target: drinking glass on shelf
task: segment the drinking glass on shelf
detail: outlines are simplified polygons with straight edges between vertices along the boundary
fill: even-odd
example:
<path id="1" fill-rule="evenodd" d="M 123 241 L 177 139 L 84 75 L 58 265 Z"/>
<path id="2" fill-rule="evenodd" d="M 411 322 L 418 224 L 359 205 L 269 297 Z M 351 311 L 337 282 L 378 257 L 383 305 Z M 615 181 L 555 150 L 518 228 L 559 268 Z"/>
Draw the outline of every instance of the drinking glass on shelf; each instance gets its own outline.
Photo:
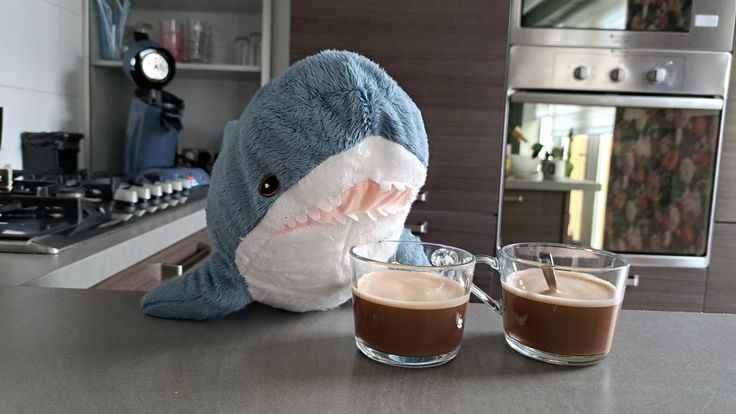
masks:
<path id="1" fill-rule="evenodd" d="M 239 36 L 235 38 L 235 63 L 238 65 L 250 65 L 250 41 L 248 36 Z"/>
<path id="2" fill-rule="evenodd" d="M 261 62 L 261 33 L 255 32 L 249 35 L 250 46 L 249 47 L 250 62 L 249 65 L 260 66 Z"/>
<path id="3" fill-rule="evenodd" d="M 183 62 L 185 57 L 185 36 L 186 30 L 183 23 L 175 19 L 164 19 L 159 22 L 160 43 L 170 52 L 177 62 Z"/>
<path id="4" fill-rule="evenodd" d="M 201 63 L 209 63 L 210 59 L 211 41 L 211 31 L 207 23 L 198 19 L 190 19 L 188 27 L 187 46 L 187 61 Z"/>

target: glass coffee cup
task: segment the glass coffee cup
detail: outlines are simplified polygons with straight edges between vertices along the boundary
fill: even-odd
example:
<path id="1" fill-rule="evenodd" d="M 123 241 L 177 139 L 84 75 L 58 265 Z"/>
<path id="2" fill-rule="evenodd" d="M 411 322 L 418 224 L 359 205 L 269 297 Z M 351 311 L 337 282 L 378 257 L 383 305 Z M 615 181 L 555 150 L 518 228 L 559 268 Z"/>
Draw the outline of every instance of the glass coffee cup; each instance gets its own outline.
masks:
<path id="1" fill-rule="evenodd" d="M 557 365 L 585 365 L 594 363 L 606 357 L 610 352 L 618 313 L 623 299 L 630 264 L 624 257 L 605 251 L 568 245 L 547 243 L 519 243 L 501 247 L 497 258 L 488 258 L 491 266 L 500 273 L 502 289 L 502 301 L 496 301 L 476 286 L 471 287 L 473 293 L 503 316 L 504 335 L 509 346 L 525 356 Z M 545 267 L 552 268 L 554 279 L 552 287 L 544 275 Z"/>
<path id="2" fill-rule="evenodd" d="M 375 243 L 354 246 L 350 250 L 356 345 L 363 354 L 376 361 L 395 366 L 406 367 L 429 367 L 443 364 L 453 359 L 460 349 L 465 322 L 465 315 L 471 289 L 476 256 L 464 250 L 439 244 L 407 241 L 383 241 Z"/>

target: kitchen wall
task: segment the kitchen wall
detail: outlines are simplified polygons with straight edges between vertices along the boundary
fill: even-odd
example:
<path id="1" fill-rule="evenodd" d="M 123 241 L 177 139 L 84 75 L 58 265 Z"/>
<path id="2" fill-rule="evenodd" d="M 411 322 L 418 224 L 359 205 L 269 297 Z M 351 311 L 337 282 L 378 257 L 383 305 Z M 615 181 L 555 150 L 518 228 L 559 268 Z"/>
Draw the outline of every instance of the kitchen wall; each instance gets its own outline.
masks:
<path id="1" fill-rule="evenodd" d="M 20 133 L 24 131 L 40 131 L 63 130 L 85 132 L 83 89 L 86 78 L 83 71 L 84 47 L 83 0 L 0 0 L 0 52 L 2 64 L 0 64 L 0 104 L 4 109 L 2 144 L 0 151 L 0 164 L 10 163 L 13 168 L 20 168 L 22 163 L 20 139 Z"/>

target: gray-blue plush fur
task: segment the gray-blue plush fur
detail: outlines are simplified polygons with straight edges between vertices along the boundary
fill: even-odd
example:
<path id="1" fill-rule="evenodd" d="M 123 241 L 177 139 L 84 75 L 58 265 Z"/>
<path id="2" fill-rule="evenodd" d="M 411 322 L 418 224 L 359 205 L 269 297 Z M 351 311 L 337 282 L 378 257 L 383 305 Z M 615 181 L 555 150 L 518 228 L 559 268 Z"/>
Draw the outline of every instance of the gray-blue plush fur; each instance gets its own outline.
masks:
<path id="1" fill-rule="evenodd" d="M 284 74 L 260 89 L 245 109 L 239 120 L 229 122 L 225 128 L 223 146 L 213 171 L 207 202 L 207 225 L 216 251 L 209 263 L 198 271 L 167 283 L 146 294 L 141 301 L 144 312 L 152 316 L 183 319 L 203 319 L 225 315 L 243 308 L 253 300 L 234 262 L 234 252 L 241 239 L 257 226 L 277 197 L 265 198 L 259 194 L 258 187 L 265 174 L 277 172 L 283 192 L 298 182 L 323 161 L 356 145 L 369 135 L 380 135 L 408 149 L 426 167 L 428 163 L 427 138 L 420 111 L 406 93 L 375 63 L 355 53 L 339 51 L 325 51 L 296 63 Z M 409 260 L 414 255 L 424 255 L 418 251 L 400 253 Z M 401 238 L 413 238 L 406 231 Z"/>

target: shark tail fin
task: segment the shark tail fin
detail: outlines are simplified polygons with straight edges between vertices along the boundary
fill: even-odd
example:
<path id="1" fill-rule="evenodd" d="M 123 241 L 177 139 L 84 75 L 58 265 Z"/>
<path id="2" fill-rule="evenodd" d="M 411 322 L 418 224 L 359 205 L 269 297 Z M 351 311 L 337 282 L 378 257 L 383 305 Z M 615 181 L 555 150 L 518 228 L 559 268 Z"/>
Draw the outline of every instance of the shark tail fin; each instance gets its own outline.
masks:
<path id="1" fill-rule="evenodd" d="M 243 308 L 253 301 L 245 282 L 233 265 L 231 260 L 229 261 L 217 251 L 206 265 L 193 272 L 169 281 L 150 291 L 141 300 L 141 305 L 146 315 L 162 318 L 202 320 L 226 315 L 239 310 Z"/>

